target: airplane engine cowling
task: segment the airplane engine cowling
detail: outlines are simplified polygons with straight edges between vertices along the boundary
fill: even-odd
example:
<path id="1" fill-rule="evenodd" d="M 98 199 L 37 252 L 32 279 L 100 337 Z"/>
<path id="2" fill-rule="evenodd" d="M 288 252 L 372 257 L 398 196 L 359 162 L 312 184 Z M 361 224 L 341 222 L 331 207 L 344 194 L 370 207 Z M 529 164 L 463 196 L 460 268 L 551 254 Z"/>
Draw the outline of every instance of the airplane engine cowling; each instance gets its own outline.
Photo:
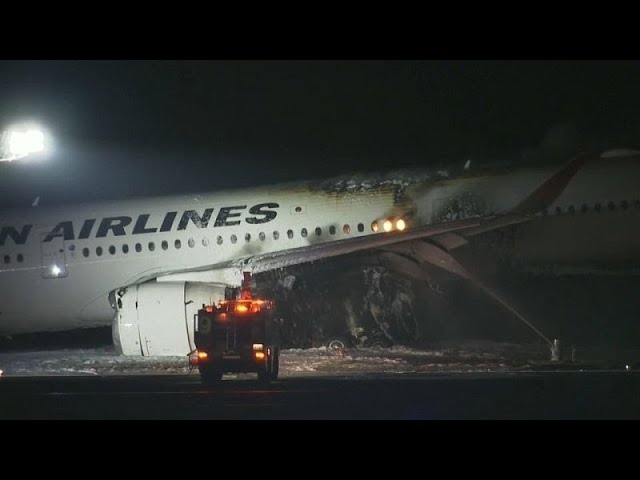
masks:
<path id="1" fill-rule="evenodd" d="M 112 332 L 114 344 L 120 354 L 142 356 L 185 356 L 195 348 L 193 340 L 194 316 L 203 304 L 216 303 L 224 298 L 224 286 L 213 286 L 204 284 L 180 282 L 172 283 L 157 283 L 154 281 L 118 289 L 115 293 L 115 313 Z"/>

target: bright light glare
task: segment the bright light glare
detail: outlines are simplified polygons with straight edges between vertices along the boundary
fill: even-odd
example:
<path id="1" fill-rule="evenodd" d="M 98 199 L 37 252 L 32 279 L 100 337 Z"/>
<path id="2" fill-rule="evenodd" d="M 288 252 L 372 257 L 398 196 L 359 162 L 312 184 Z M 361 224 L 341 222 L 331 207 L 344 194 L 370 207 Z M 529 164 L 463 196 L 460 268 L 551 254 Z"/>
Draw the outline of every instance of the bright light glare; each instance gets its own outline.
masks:
<path id="1" fill-rule="evenodd" d="M 19 124 L 14 126 L 3 132 L 0 138 L 0 161 L 11 161 L 21 159 L 35 153 L 45 152 L 51 150 L 51 140 L 49 135 L 36 125 L 28 124 Z"/>
<path id="2" fill-rule="evenodd" d="M 10 131 L 8 138 L 8 145 L 10 154 L 17 156 L 24 156 L 44 150 L 44 135 L 40 130 L 32 129 L 25 131 L 20 131 L 16 130 Z"/>
<path id="3" fill-rule="evenodd" d="M 389 220 L 385 220 L 385 221 L 383 224 L 383 228 L 385 232 L 390 232 L 392 229 L 393 225 L 391 221 Z"/>
<path id="4" fill-rule="evenodd" d="M 406 222 L 402 219 L 398 219 L 396 222 L 396 229 L 400 231 L 403 231 L 406 227 Z"/>
<path id="5" fill-rule="evenodd" d="M 249 307 L 243 304 L 240 304 L 236 306 L 235 311 L 238 313 L 246 313 L 249 309 Z"/>
<path id="6" fill-rule="evenodd" d="M 55 265 L 51 268 L 51 272 L 53 276 L 57 276 L 61 273 L 61 269 L 56 265 Z"/>

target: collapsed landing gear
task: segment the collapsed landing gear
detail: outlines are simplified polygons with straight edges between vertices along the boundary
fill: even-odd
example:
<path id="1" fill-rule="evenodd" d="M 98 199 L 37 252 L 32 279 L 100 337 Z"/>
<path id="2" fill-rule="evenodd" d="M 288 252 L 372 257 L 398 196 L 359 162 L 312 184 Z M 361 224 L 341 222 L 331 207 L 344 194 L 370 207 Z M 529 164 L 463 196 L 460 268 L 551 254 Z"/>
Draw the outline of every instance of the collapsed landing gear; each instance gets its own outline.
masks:
<path id="1" fill-rule="evenodd" d="M 328 340 L 326 344 L 328 349 L 331 350 L 345 350 L 351 343 L 346 340 L 346 338 L 342 337 L 333 337 L 329 339 Z"/>
<path id="2" fill-rule="evenodd" d="M 324 343 L 329 350 L 339 350 L 343 351 L 350 347 L 360 347 L 380 349 L 383 348 L 390 348 L 394 343 L 382 335 L 378 335 L 371 339 L 370 339 L 365 336 L 350 339 L 344 336 L 339 336 L 329 337 Z"/>

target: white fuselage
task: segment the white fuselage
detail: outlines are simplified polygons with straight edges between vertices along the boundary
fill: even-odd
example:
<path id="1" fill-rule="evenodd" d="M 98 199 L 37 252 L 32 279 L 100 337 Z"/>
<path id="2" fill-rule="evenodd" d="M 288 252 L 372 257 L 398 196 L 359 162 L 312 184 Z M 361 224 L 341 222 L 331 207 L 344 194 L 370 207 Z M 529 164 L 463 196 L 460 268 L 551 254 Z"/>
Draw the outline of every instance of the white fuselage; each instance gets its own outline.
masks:
<path id="1" fill-rule="evenodd" d="M 372 232 L 372 222 L 388 218 L 406 217 L 409 229 L 431 223 L 442 223 L 470 216 L 504 212 L 515 206 L 554 171 L 549 168 L 453 179 L 418 177 L 379 182 L 374 185 L 363 179 L 352 182 L 288 185 L 203 194 L 128 200 L 70 207 L 41 208 L 3 212 L 0 216 L 0 334 L 9 334 L 111 325 L 114 314 L 107 295 L 116 289 L 188 269 L 213 269 L 227 262 L 256 255 L 360 236 L 384 234 L 382 228 Z M 596 204 L 601 204 L 601 215 L 634 212 L 640 199 L 640 162 L 635 158 L 602 160 L 584 166 L 549 208 L 549 214 L 573 206 L 579 216 L 584 204 L 591 214 Z M 631 235 L 638 235 L 637 212 L 629 229 Z M 610 202 L 618 207 L 609 211 Z M 583 244 L 589 239 L 575 239 Z"/>

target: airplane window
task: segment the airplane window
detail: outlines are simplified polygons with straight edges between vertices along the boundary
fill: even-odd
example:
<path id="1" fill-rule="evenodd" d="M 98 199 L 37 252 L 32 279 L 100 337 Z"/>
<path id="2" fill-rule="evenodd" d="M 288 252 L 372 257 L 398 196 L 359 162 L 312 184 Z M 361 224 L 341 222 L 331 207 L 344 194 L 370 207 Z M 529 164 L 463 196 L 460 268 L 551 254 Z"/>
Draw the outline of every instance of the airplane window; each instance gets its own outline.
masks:
<path id="1" fill-rule="evenodd" d="M 336 233 L 336 227 L 332 225 L 331 227 L 330 225 L 329 232 L 332 236 L 333 235 Z"/>
<path id="2" fill-rule="evenodd" d="M 294 234 L 292 230 L 288 230 L 287 233 L 288 238 L 291 239 L 293 238 Z"/>
<path id="3" fill-rule="evenodd" d="M 113 255 L 116 253 L 116 249 L 115 246 L 111 245 L 110 247 L 109 245 L 109 252 L 112 256 Z"/>
<path id="4" fill-rule="evenodd" d="M 223 240 L 222 236 L 217 236 L 217 243 L 218 245 L 222 245 L 223 241 Z"/>
<path id="5" fill-rule="evenodd" d="M 177 249 L 180 249 L 181 247 L 181 241 L 178 239 L 176 239 L 174 243 L 174 247 Z"/>
<path id="6" fill-rule="evenodd" d="M 562 208 L 560 206 L 556 206 L 555 210 L 556 212 L 556 214 L 561 214 L 562 212 Z"/>
<path id="7" fill-rule="evenodd" d="M 22 263 L 24 259 L 23 255 L 18 253 L 17 258 L 18 263 Z"/>
<path id="8" fill-rule="evenodd" d="M 83 255 L 84 257 L 88 257 L 89 255 L 89 249 L 85 247 L 84 249 L 83 247 Z"/>
<path id="9" fill-rule="evenodd" d="M 296 207 L 295 208 L 295 212 L 298 213 L 302 212 L 302 207 L 298 206 Z"/>
<path id="10" fill-rule="evenodd" d="M 357 227 L 358 231 L 359 232 L 363 232 L 364 230 L 364 225 L 361 223 L 359 223 Z"/>
<path id="11" fill-rule="evenodd" d="M 10 257 L 9 255 L 5 255 L 4 258 L 4 262 L 5 264 L 9 264 L 10 262 Z"/>
<path id="12" fill-rule="evenodd" d="M 576 213 L 575 212 L 575 207 L 572 205 L 571 204 L 568 208 L 568 212 L 572 214 Z"/>
<path id="13" fill-rule="evenodd" d="M 135 246 L 135 251 L 139 253 L 140 252 L 142 251 L 142 247 L 140 243 L 136 243 Z"/>
<path id="14" fill-rule="evenodd" d="M 308 233 L 306 228 L 302 228 L 301 231 L 301 236 L 303 237 L 307 237 Z"/>
<path id="15" fill-rule="evenodd" d="M 188 245 L 190 248 L 194 248 L 195 246 L 195 240 L 193 238 L 189 238 L 188 241 Z"/>
<path id="16" fill-rule="evenodd" d="M 129 250 L 128 244 L 124 244 L 123 246 L 122 244 L 122 250 L 124 254 L 126 254 L 130 251 Z"/>
<path id="17" fill-rule="evenodd" d="M 629 205 L 628 201 L 624 200 L 621 203 L 621 207 L 623 210 L 627 210 L 629 206 Z"/>
<path id="18" fill-rule="evenodd" d="M 264 232 L 260 232 L 259 235 L 259 239 L 262 241 L 264 241 L 266 237 L 265 233 Z"/>
<path id="19" fill-rule="evenodd" d="M 375 221 L 371 223 L 371 229 L 373 232 L 377 232 L 379 228 L 378 223 Z"/>
<path id="20" fill-rule="evenodd" d="M 317 236 L 321 236 L 322 234 L 322 229 L 319 227 L 318 226 L 315 230 L 315 235 Z"/>
<path id="21" fill-rule="evenodd" d="M 351 233 L 351 229 L 349 225 L 347 224 L 346 223 L 343 227 L 343 233 L 348 235 L 349 234 Z"/>
<path id="22" fill-rule="evenodd" d="M 103 252 L 103 250 L 101 246 L 98 246 L 96 249 L 96 254 L 99 256 L 101 256 Z"/>
<path id="23" fill-rule="evenodd" d="M 164 239 L 161 243 L 161 247 L 163 250 L 167 250 L 168 248 L 168 242 L 165 240 Z"/>
<path id="24" fill-rule="evenodd" d="M 232 244 L 235 244 L 237 241 L 237 236 L 234 234 L 232 234 L 230 238 Z"/>
<path id="25" fill-rule="evenodd" d="M 247 233 L 245 235 L 245 242 L 247 242 L 247 243 L 251 241 L 251 234 Z"/>
<path id="26" fill-rule="evenodd" d="M 594 205 L 594 209 L 597 211 L 595 212 L 600 212 L 601 208 L 601 205 L 598 203 L 597 203 Z"/>
<path id="27" fill-rule="evenodd" d="M 274 231 L 273 234 L 273 238 L 276 240 L 280 239 L 279 238 L 279 233 L 278 231 Z"/>
<path id="28" fill-rule="evenodd" d="M 208 246 L 209 242 L 207 237 L 205 237 L 202 239 L 202 243 L 204 247 Z"/>
<path id="29" fill-rule="evenodd" d="M 69 247 L 69 251 L 74 251 L 75 249 L 75 245 L 73 244 L 72 243 Z"/>
<path id="30" fill-rule="evenodd" d="M 149 241 L 148 246 L 149 251 L 154 251 L 155 249 L 155 244 L 154 242 L 150 242 Z"/>
<path id="31" fill-rule="evenodd" d="M 586 213 L 588 210 L 588 206 L 587 204 L 583 204 L 581 208 L 582 213 Z"/>
<path id="32" fill-rule="evenodd" d="M 612 201 L 611 200 L 608 204 L 608 208 L 610 211 L 614 211 L 615 209 L 615 203 Z"/>

